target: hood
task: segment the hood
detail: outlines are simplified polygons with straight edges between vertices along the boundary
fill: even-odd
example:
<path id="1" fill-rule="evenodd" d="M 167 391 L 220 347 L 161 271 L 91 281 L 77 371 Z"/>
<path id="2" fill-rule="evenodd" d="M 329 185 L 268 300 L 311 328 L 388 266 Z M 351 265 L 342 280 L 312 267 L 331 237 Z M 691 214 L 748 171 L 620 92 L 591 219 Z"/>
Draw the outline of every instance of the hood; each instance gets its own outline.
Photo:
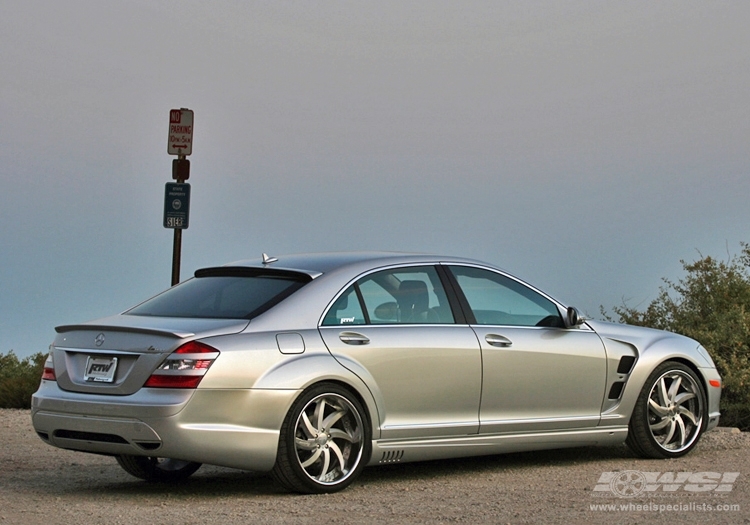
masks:
<path id="1" fill-rule="evenodd" d="M 702 363 L 702 366 L 716 367 L 708 353 L 699 342 L 686 336 L 672 332 L 639 326 L 599 321 L 587 321 L 588 325 L 596 331 L 606 345 L 608 340 L 633 346 L 640 356 L 656 346 L 663 348 L 667 346 L 677 349 L 684 355 L 689 355 L 695 357 L 697 363 Z"/>

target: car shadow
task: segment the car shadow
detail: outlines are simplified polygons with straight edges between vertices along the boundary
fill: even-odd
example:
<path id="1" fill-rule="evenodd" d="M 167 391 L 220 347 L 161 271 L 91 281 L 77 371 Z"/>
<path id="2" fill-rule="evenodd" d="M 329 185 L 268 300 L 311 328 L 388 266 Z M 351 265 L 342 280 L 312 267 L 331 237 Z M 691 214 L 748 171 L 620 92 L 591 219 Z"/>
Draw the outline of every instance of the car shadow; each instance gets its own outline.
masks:
<path id="1" fill-rule="evenodd" d="M 585 447 L 511 453 L 410 463 L 387 465 L 366 469 L 360 477 L 360 481 L 378 481 L 393 478 L 409 480 L 456 476 L 456 472 L 479 475 L 496 471 L 500 468 L 506 472 L 540 466 L 548 467 L 553 466 L 563 467 L 588 462 L 624 459 L 632 460 L 639 458 L 624 445 L 619 446 Z"/>
<path id="2" fill-rule="evenodd" d="M 602 460 L 635 459 L 635 455 L 624 446 L 619 446 L 575 448 L 516 453 L 388 465 L 366 468 L 353 486 L 387 484 L 395 481 L 434 480 L 443 477 L 450 479 L 459 472 L 467 476 L 489 474 L 501 468 L 505 472 L 540 466 L 569 466 L 580 463 Z M 98 484 L 95 479 L 88 479 L 84 486 L 67 487 L 80 495 L 100 495 L 104 492 L 119 495 L 152 497 L 157 496 L 181 497 L 197 495 L 202 498 L 236 496 L 296 495 L 276 485 L 268 474 L 210 466 L 204 466 L 187 480 L 177 483 L 144 482 L 119 471 L 119 467 L 113 466 L 112 471 Z M 116 476 L 123 481 L 112 482 L 112 476 Z"/>

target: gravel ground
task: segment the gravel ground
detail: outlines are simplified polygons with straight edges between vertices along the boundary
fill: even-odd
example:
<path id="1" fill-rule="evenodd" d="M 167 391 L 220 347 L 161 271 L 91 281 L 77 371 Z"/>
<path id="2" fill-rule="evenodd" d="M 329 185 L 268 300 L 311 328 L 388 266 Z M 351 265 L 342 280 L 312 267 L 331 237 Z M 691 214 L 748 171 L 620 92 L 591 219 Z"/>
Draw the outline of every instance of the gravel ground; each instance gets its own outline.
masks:
<path id="1" fill-rule="evenodd" d="M 666 519 L 673 523 L 750 523 L 750 434 L 720 428 L 707 434 L 687 457 L 664 461 L 636 459 L 625 446 L 583 448 L 387 466 L 367 469 L 349 489 L 333 495 L 303 496 L 282 492 L 266 476 L 229 469 L 205 466 L 186 482 L 178 485 L 147 484 L 127 475 L 112 458 L 60 450 L 43 443 L 32 430 L 29 410 L 0 410 L 0 524 L 168 524 L 322 523 L 555 523 L 646 523 Z M 662 483 L 656 491 L 624 497 L 609 489 L 607 473 L 619 480 L 640 480 L 650 472 L 662 473 L 656 481 L 664 483 L 663 472 L 718 472 L 730 490 L 716 491 L 713 485 L 696 485 L 700 492 L 690 491 L 690 484 L 676 480 L 669 492 Z M 619 476 L 626 471 L 636 471 L 628 478 Z M 732 483 L 730 472 L 740 473 Z M 614 505 L 604 511 L 599 505 Z M 633 485 L 635 493 L 643 486 Z"/>

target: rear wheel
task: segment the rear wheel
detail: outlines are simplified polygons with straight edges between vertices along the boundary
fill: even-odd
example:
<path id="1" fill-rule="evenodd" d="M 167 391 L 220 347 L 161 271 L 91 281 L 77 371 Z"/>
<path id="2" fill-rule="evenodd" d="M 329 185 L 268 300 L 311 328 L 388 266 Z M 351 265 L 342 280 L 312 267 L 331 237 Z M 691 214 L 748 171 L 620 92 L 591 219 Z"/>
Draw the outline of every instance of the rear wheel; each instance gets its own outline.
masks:
<path id="1" fill-rule="evenodd" d="M 151 457 L 128 455 L 121 455 L 116 457 L 118 463 L 125 471 L 134 476 L 147 481 L 158 482 L 176 482 L 184 480 L 190 476 L 200 468 L 201 463 L 192 462 L 166 458 Z"/>
<path id="2" fill-rule="evenodd" d="M 638 455 L 650 458 L 672 458 L 681 456 L 689 452 L 697 443 L 706 425 L 705 411 L 706 399 L 703 387 L 695 372 L 685 365 L 677 362 L 665 362 L 655 369 L 647 380 L 639 396 L 630 421 L 626 443 Z"/>
<path id="3" fill-rule="evenodd" d="M 330 383 L 321 383 L 310 388 L 301 394 L 288 413 L 281 428 L 277 458 L 272 474 L 275 480 L 289 490 L 305 493 L 331 493 L 344 489 L 358 476 L 368 460 L 371 448 L 369 423 L 361 404 L 353 395 L 341 386 Z"/>

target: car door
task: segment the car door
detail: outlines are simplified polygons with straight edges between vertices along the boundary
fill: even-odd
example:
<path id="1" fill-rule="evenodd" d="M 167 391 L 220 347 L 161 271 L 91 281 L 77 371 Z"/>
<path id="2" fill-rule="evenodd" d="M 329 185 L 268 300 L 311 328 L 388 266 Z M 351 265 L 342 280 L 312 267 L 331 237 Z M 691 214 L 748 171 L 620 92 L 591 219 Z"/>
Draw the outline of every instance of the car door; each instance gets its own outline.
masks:
<path id="1" fill-rule="evenodd" d="M 547 430 L 561 428 L 576 428 L 596 426 L 599 421 L 606 380 L 606 358 L 604 346 L 597 334 L 584 325 L 578 328 L 565 328 L 559 309 L 554 302 L 523 283 L 498 272 L 476 267 L 452 265 L 450 270 L 473 329 L 476 333 L 481 347 L 483 367 L 482 399 L 480 410 L 480 433 Z"/>
<path id="2" fill-rule="evenodd" d="M 468 325 L 457 325 L 437 271 L 432 265 L 388 269 L 365 275 L 343 292 L 330 307 L 321 324 L 320 331 L 329 350 L 341 364 L 361 377 L 370 389 L 378 407 L 382 438 L 409 438 L 473 434 L 478 431 L 481 388 L 481 355 L 475 334 Z"/>

